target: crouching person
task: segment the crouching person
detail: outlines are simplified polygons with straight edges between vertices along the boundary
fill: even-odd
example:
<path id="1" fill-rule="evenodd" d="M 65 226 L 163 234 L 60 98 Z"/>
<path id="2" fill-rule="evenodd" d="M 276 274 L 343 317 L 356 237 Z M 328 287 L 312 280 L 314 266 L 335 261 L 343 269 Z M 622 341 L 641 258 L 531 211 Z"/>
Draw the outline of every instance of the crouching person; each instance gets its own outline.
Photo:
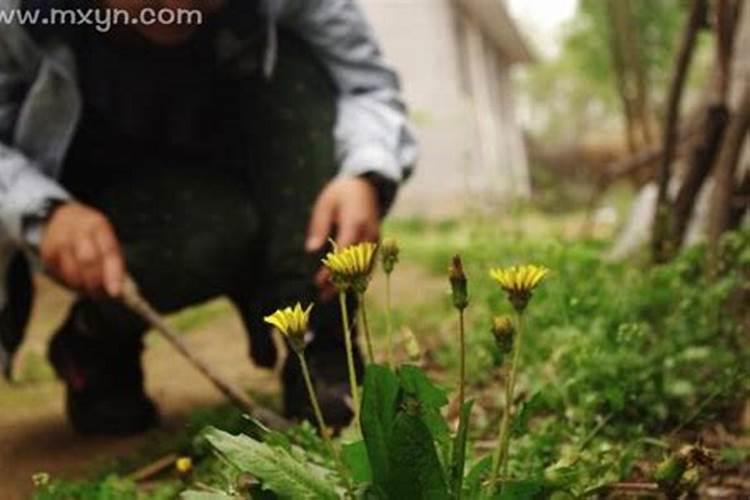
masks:
<path id="1" fill-rule="evenodd" d="M 380 222 L 417 155 L 394 73 L 385 66 L 357 4 L 347 0 L 178 0 L 150 2 L 143 0 L 7 0 L 0 5 L 6 13 L 32 11 L 42 17 L 68 9 L 118 9 L 137 19 L 148 8 L 195 9 L 201 22 L 182 24 L 139 23 L 123 26 L 23 24 L 17 16 L 0 29 L 0 264 L 7 293 L 0 293 L 0 365 L 7 376 L 27 322 L 33 296 L 27 260 L 38 260 L 50 275 L 80 295 L 50 343 L 49 358 L 67 388 L 67 411 L 73 427 L 81 433 L 128 434 L 144 431 L 159 422 L 156 407 L 144 392 L 141 355 L 146 324 L 118 302 L 126 272 L 134 276 L 143 294 L 162 312 L 173 312 L 222 295 L 230 298 L 239 312 L 250 337 L 252 359 L 261 366 L 274 366 L 277 356 L 262 317 L 289 303 L 318 301 L 311 323 L 314 335 L 307 352 L 327 423 L 343 427 L 352 417 L 345 401 L 349 388 L 337 302 L 333 301 L 319 263 L 331 237 L 342 246 L 378 238 Z M 296 358 L 288 356 L 283 372 L 284 400 L 288 417 L 310 418 L 312 413 Z"/>

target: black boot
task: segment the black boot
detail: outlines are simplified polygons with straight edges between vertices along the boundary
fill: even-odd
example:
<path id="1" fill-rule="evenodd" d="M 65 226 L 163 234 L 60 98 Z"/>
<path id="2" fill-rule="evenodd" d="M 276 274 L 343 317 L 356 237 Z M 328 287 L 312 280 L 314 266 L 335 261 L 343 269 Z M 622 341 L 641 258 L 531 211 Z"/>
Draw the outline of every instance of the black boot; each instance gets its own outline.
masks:
<path id="1" fill-rule="evenodd" d="M 353 417 L 351 394 L 343 330 L 341 325 L 338 303 L 334 301 L 329 304 L 319 305 L 314 309 L 311 325 L 314 333 L 314 340 L 306 347 L 305 354 L 326 425 L 339 430 L 349 425 Z M 282 376 L 285 410 L 287 418 L 305 419 L 313 423 L 316 422 L 297 356 L 291 354 L 287 356 Z M 354 338 L 354 346 L 353 350 L 355 370 L 359 383 L 362 379 L 364 372 L 364 361 Z M 350 319 L 354 317 L 354 307 L 349 307 Z M 352 325 L 352 332 L 356 330 Z"/>
<path id="2" fill-rule="evenodd" d="M 142 343 L 139 335 L 119 339 L 114 331 L 111 339 L 86 335 L 85 318 L 80 312 L 81 307 L 76 305 L 65 323 L 54 337 L 50 345 L 49 358 L 57 373 L 66 385 L 66 407 L 69 420 L 75 431 L 82 434 L 111 435 L 125 436 L 144 432 L 158 425 L 159 419 L 156 406 L 145 394 L 143 387 L 143 374 L 141 364 Z"/>

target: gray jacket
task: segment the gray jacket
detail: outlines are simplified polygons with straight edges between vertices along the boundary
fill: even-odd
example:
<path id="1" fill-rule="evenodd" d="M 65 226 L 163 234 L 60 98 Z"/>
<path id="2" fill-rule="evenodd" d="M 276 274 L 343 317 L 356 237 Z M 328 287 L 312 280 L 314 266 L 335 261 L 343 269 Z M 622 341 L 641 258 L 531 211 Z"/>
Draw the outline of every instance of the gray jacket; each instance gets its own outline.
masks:
<path id="1" fill-rule="evenodd" d="M 81 103 L 72 51 L 62 43 L 39 46 L 19 22 L 0 25 L 0 311 L 9 302 L 5 276 L 14 253 L 28 245 L 22 229 L 22 220 L 27 216 L 41 211 L 49 199 L 66 199 L 71 197 L 57 182 L 65 155 L 77 128 L 81 111 Z M 339 91 L 338 118 L 334 132 L 342 175 L 354 175 L 374 171 L 397 182 L 405 178 L 416 161 L 417 147 L 408 123 L 396 74 L 384 64 L 372 32 L 355 0 L 260 0 L 260 6 L 269 23 L 269 37 L 266 56 L 267 70 L 271 71 L 275 54 L 275 30 L 278 25 L 293 31 L 310 45 L 328 69 Z M 0 341 L 0 370 L 5 372 L 10 364 L 12 354 Z M 20 0 L 0 0 L 0 15 L 19 8 Z"/>

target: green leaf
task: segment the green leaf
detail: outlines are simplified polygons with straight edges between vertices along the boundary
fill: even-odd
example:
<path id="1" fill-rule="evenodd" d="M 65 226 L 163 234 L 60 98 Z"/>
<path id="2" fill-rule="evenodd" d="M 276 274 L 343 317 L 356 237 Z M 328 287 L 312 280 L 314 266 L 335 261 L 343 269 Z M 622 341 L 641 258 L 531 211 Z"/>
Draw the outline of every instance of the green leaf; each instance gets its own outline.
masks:
<path id="1" fill-rule="evenodd" d="M 449 401 L 445 390 L 435 385 L 422 370 L 415 366 L 409 365 L 403 365 L 399 371 L 402 387 L 406 393 L 416 399 L 419 403 L 419 411 L 420 417 L 430 430 L 434 439 L 444 447 L 446 460 L 449 452 L 450 442 L 450 430 L 440 411 Z"/>
<path id="2" fill-rule="evenodd" d="M 207 431 L 206 437 L 213 447 L 230 463 L 242 471 L 250 473 L 260 479 L 264 486 L 282 497 L 299 499 L 337 499 L 339 496 L 330 476 L 331 472 L 309 462 L 301 462 L 294 458 L 290 452 L 283 448 L 270 446 L 243 435 L 235 436 L 213 428 Z"/>
<path id="3" fill-rule="evenodd" d="M 528 425 L 531 418 L 542 409 L 545 407 L 546 403 L 541 392 L 537 392 L 529 399 L 521 404 L 517 413 L 514 417 L 511 426 L 511 432 L 513 436 L 519 436 L 528 432 Z"/>
<path id="4" fill-rule="evenodd" d="M 387 444 L 390 440 L 393 423 L 396 416 L 400 387 L 399 380 L 391 370 L 383 366 L 375 364 L 367 365 L 364 383 L 361 417 L 361 426 L 371 469 L 373 484 L 376 490 L 382 490 L 389 476 L 389 464 Z"/>
<path id="5" fill-rule="evenodd" d="M 543 480 L 523 480 L 519 481 L 504 481 L 501 493 L 497 493 L 492 497 L 496 500 L 547 500 L 554 490 Z"/>
<path id="6" fill-rule="evenodd" d="M 451 479 L 450 489 L 454 498 L 460 498 L 462 493 L 465 463 L 467 442 L 470 416 L 474 401 L 471 400 L 464 403 L 460 411 L 459 426 L 453 444 L 452 462 L 450 467 L 451 473 Z"/>
<path id="7" fill-rule="evenodd" d="M 352 443 L 345 444 L 342 449 L 342 456 L 345 463 L 352 474 L 353 479 L 358 483 L 367 483 L 372 481 L 372 473 L 367 452 L 367 448 L 364 441 L 360 440 Z"/>
<path id="8" fill-rule="evenodd" d="M 464 488 L 467 493 L 466 498 L 473 499 L 479 498 L 482 487 L 482 481 L 490 472 L 492 464 L 492 456 L 486 456 L 474 465 L 464 479 Z"/>
<path id="9" fill-rule="evenodd" d="M 399 370 L 399 375 L 403 387 L 406 392 L 414 396 L 425 406 L 436 409 L 439 409 L 448 404 L 449 401 L 445 390 L 435 385 L 421 369 L 412 365 L 402 365 Z"/>
<path id="10" fill-rule="evenodd" d="M 396 418 L 393 425 L 392 436 L 388 445 L 390 474 L 385 488 L 388 498 L 399 499 L 414 499 L 437 500 L 449 498 L 445 476 L 437 454 L 434 442 L 430 431 L 420 417 L 401 412 Z"/>

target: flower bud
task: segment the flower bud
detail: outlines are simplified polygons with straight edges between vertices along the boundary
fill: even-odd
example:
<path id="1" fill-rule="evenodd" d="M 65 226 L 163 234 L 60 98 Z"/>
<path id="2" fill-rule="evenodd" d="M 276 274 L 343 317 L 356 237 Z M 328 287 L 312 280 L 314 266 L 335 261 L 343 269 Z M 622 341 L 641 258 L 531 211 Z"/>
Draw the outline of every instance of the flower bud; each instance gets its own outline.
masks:
<path id="1" fill-rule="evenodd" d="M 453 257 L 451 266 L 449 269 L 449 276 L 452 292 L 452 296 L 454 307 L 459 310 L 465 310 L 469 303 L 468 294 L 467 278 L 464 272 L 462 262 L 460 256 L 457 255 Z"/>
<path id="2" fill-rule="evenodd" d="M 391 238 L 390 238 L 383 241 L 380 247 L 382 265 L 383 269 L 386 274 L 391 274 L 399 260 L 400 249 L 396 240 Z"/>
<path id="3" fill-rule="evenodd" d="M 509 316 L 506 315 L 502 316 L 494 317 L 491 330 L 499 350 L 504 354 L 510 353 L 513 349 L 515 335 L 516 331 L 512 320 Z"/>
<path id="4" fill-rule="evenodd" d="M 179 457 L 175 462 L 175 467 L 179 475 L 183 477 L 187 476 L 191 473 L 193 469 L 193 465 L 191 457 Z"/>

